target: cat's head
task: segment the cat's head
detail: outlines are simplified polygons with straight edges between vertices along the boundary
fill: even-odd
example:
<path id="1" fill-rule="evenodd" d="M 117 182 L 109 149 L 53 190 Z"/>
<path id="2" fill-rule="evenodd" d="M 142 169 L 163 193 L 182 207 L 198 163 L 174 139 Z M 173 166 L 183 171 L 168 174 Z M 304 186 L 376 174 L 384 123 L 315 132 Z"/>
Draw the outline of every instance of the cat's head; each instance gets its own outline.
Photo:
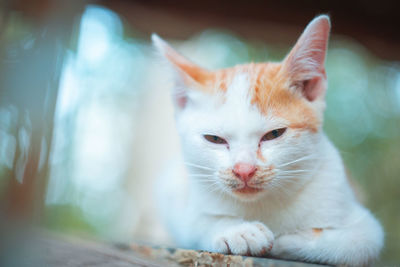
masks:
<path id="1" fill-rule="evenodd" d="M 177 127 L 180 134 L 185 160 L 191 178 L 218 194 L 228 194 L 243 200 L 254 200 L 269 192 L 289 193 L 307 180 L 314 165 L 313 162 L 321 131 L 325 104 L 324 97 L 327 83 L 324 64 L 330 29 L 330 18 L 324 15 L 316 18 L 309 24 L 293 48 L 281 63 L 252 63 L 214 71 L 209 71 L 194 64 L 179 54 L 166 43 L 154 34 L 153 41 L 156 47 L 170 63 L 176 74 L 176 81 L 173 93 L 173 98 L 176 108 Z"/>

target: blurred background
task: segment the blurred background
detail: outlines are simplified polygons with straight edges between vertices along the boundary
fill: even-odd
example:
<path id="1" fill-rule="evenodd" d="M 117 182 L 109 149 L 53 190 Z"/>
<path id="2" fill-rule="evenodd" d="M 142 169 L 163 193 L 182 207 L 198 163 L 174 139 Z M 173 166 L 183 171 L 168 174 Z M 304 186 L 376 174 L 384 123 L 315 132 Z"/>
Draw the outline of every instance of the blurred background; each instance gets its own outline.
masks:
<path id="1" fill-rule="evenodd" d="M 215 69 L 248 62 L 277 61 L 283 58 L 312 18 L 321 13 L 330 14 L 333 26 L 326 66 L 329 82 L 325 120 L 325 130 L 342 154 L 350 175 L 357 185 L 361 200 L 384 225 L 386 236 L 385 247 L 381 259 L 382 264 L 395 264 L 400 262 L 400 137 L 400 37 L 397 27 L 395 1 L 316 1 L 310 0 L 288 1 L 185 1 L 181 0 L 165 1 L 158 0 L 144 1 L 127 0 L 111 1 L 11 0 L 1 2 L 0 19 L 0 233 L 4 234 L 9 224 L 24 223 L 67 234 L 120 242 L 140 241 L 155 243 L 164 235 L 154 224 L 154 206 L 148 199 L 152 192 L 154 177 L 163 171 L 179 147 L 174 131 L 171 105 L 168 95 L 169 80 L 150 44 L 150 33 L 155 32 L 170 42 L 185 56 L 206 68 Z"/>

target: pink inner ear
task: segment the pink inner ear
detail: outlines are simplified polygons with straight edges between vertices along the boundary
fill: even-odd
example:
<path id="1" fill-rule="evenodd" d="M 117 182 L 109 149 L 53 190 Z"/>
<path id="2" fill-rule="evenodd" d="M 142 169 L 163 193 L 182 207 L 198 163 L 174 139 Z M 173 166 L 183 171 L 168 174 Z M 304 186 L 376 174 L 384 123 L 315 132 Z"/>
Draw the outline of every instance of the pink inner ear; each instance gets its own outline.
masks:
<path id="1" fill-rule="evenodd" d="M 317 77 L 310 80 L 303 81 L 302 90 L 302 92 L 305 98 L 310 101 L 314 101 L 318 96 L 322 95 L 324 91 L 323 82 L 322 78 L 318 77 Z"/>
<path id="2" fill-rule="evenodd" d="M 329 18 L 326 16 L 319 16 L 312 21 L 306 28 L 294 47 L 287 57 L 284 62 L 284 66 L 294 84 L 301 84 L 302 93 L 309 101 L 313 101 L 325 91 L 325 81 L 326 77 L 324 64 L 329 36 L 330 26 Z"/>
<path id="3" fill-rule="evenodd" d="M 187 100 L 187 96 L 184 96 L 183 95 L 175 97 L 175 101 L 177 106 L 180 108 L 184 108 L 186 106 Z"/>
<path id="4" fill-rule="evenodd" d="M 182 109 L 186 106 L 187 102 L 188 94 L 186 86 L 181 80 L 180 78 L 176 78 L 175 85 L 172 92 L 172 96 L 174 104 L 180 109 Z"/>

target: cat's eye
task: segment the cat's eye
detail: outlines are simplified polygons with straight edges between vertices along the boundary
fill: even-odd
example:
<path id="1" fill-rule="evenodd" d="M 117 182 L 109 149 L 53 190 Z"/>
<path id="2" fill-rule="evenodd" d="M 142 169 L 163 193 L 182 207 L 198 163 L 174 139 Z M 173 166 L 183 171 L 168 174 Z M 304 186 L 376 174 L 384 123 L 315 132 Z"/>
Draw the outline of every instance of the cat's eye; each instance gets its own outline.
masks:
<path id="1" fill-rule="evenodd" d="M 281 129 L 276 129 L 269 132 L 264 135 L 261 139 L 261 141 L 267 141 L 278 138 L 279 137 L 286 131 L 286 128 L 279 128 Z"/>
<path id="2" fill-rule="evenodd" d="M 227 144 L 227 141 L 224 139 L 218 136 L 212 135 L 203 135 L 206 140 L 212 143 L 219 144 Z"/>

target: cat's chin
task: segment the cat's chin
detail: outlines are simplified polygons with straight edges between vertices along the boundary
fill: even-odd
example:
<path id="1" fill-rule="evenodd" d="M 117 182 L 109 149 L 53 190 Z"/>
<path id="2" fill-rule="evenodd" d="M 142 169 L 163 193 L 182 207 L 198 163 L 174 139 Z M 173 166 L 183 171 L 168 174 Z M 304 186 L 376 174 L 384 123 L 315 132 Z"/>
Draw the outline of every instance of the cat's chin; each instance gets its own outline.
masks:
<path id="1" fill-rule="evenodd" d="M 234 190 L 235 193 L 237 194 L 250 195 L 258 193 L 262 191 L 262 189 L 246 186 L 244 187 L 243 188 Z"/>
<path id="2" fill-rule="evenodd" d="M 244 201 L 253 201 L 258 199 L 262 194 L 264 190 L 263 189 L 246 186 L 245 187 L 238 189 L 232 190 L 233 195 L 238 198 Z"/>

